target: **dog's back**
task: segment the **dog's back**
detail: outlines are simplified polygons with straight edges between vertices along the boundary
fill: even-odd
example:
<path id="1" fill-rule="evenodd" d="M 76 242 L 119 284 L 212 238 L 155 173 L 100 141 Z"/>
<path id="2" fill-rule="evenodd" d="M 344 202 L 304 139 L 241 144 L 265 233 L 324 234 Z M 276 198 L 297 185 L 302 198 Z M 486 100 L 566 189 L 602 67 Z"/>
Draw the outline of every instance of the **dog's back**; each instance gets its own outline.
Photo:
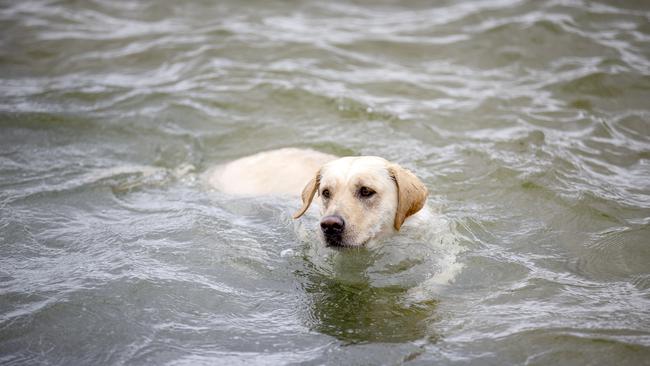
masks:
<path id="1" fill-rule="evenodd" d="M 308 149 L 290 148 L 284 148 L 276 150 L 263 152 L 249 156 L 215 167 L 207 173 L 207 182 L 212 187 L 226 193 L 238 195 L 288 195 L 299 196 L 304 186 L 315 174 L 322 165 L 337 158 L 331 155 Z"/>

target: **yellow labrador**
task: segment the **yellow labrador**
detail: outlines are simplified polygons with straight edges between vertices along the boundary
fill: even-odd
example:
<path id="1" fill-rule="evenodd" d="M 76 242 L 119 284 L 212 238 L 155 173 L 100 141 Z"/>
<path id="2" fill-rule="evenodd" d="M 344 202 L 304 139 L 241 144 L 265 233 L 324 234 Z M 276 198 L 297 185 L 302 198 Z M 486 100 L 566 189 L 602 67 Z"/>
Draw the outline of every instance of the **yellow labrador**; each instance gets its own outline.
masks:
<path id="1" fill-rule="evenodd" d="M 286 148 L 256 154 L 236 160 L 221 166 L 208 173 L 208 183 L 215 188 L 228 193 L 242 195 L 288 194 L 302 197 L 302 206 L 294 215 L 295 220 L 300 218 L 315 200 L 320 206 L 321 237 L 328 246 L 362 246 L 370 241 L 398 231 L 407 220 L 414 222 L 417 213 L 422 213 L 428 191 L 424 184 L 408 170 L 379 157 L 370 156 L 344 157 L 340 158 L 308 149 Z"/>

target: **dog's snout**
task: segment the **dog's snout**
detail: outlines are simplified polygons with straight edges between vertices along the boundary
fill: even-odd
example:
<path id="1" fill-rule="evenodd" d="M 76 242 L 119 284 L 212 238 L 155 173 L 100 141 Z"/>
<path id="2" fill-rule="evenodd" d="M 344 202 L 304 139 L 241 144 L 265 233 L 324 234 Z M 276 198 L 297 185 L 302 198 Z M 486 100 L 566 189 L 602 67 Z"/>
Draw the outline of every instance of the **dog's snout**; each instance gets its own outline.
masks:
<path id="1" fill-rule="evenodd" d="M 337 215 L 331 215 L 325 217 L 321 219 L 320 225 L 322 230 L 325 235 L 340 235 L 344 231 L 345 223 L 342 217 Z"/>

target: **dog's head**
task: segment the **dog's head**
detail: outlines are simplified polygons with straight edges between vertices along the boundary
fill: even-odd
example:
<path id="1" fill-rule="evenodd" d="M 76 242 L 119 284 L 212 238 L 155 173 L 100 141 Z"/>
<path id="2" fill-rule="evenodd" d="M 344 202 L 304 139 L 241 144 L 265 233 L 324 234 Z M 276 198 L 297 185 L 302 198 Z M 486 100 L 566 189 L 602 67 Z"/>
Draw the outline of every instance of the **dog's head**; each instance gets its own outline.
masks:
<path id="1" fill-rule="evenodd" d="M 427 195 L 427 189 L 421 181 L 409 171 L 396 164 L 391 163 L 379 157 L 363 156 L 365 157 L 345 157 L 330 162 L 322 166 L 313 179 L 308 182 L 302 193 L 302 207 L 293 217 L 298 218 L 306 212 L 315 196 L 320 200 L 321 217 L 320 222 L 322 238 L 328 246 L 360 246 L 372 239 L 395 230 L 399 230 L 406 218 L 416 213 L 424 206 Z"/>

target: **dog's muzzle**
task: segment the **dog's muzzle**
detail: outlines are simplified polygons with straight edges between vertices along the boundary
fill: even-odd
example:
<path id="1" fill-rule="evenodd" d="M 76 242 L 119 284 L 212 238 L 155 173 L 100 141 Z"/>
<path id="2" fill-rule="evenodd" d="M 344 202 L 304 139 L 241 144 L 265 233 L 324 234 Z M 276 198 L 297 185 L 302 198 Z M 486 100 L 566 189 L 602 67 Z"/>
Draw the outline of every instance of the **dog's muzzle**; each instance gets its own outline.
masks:
<path id="1" fill-rule="evenodd" d="M 328 246 L 342 246 L 342 238 L 345 227 L 345 222 L 341 216 L 335 215 L 330 215 L 322 218 L 320 224 L 325 240 Z"/>

